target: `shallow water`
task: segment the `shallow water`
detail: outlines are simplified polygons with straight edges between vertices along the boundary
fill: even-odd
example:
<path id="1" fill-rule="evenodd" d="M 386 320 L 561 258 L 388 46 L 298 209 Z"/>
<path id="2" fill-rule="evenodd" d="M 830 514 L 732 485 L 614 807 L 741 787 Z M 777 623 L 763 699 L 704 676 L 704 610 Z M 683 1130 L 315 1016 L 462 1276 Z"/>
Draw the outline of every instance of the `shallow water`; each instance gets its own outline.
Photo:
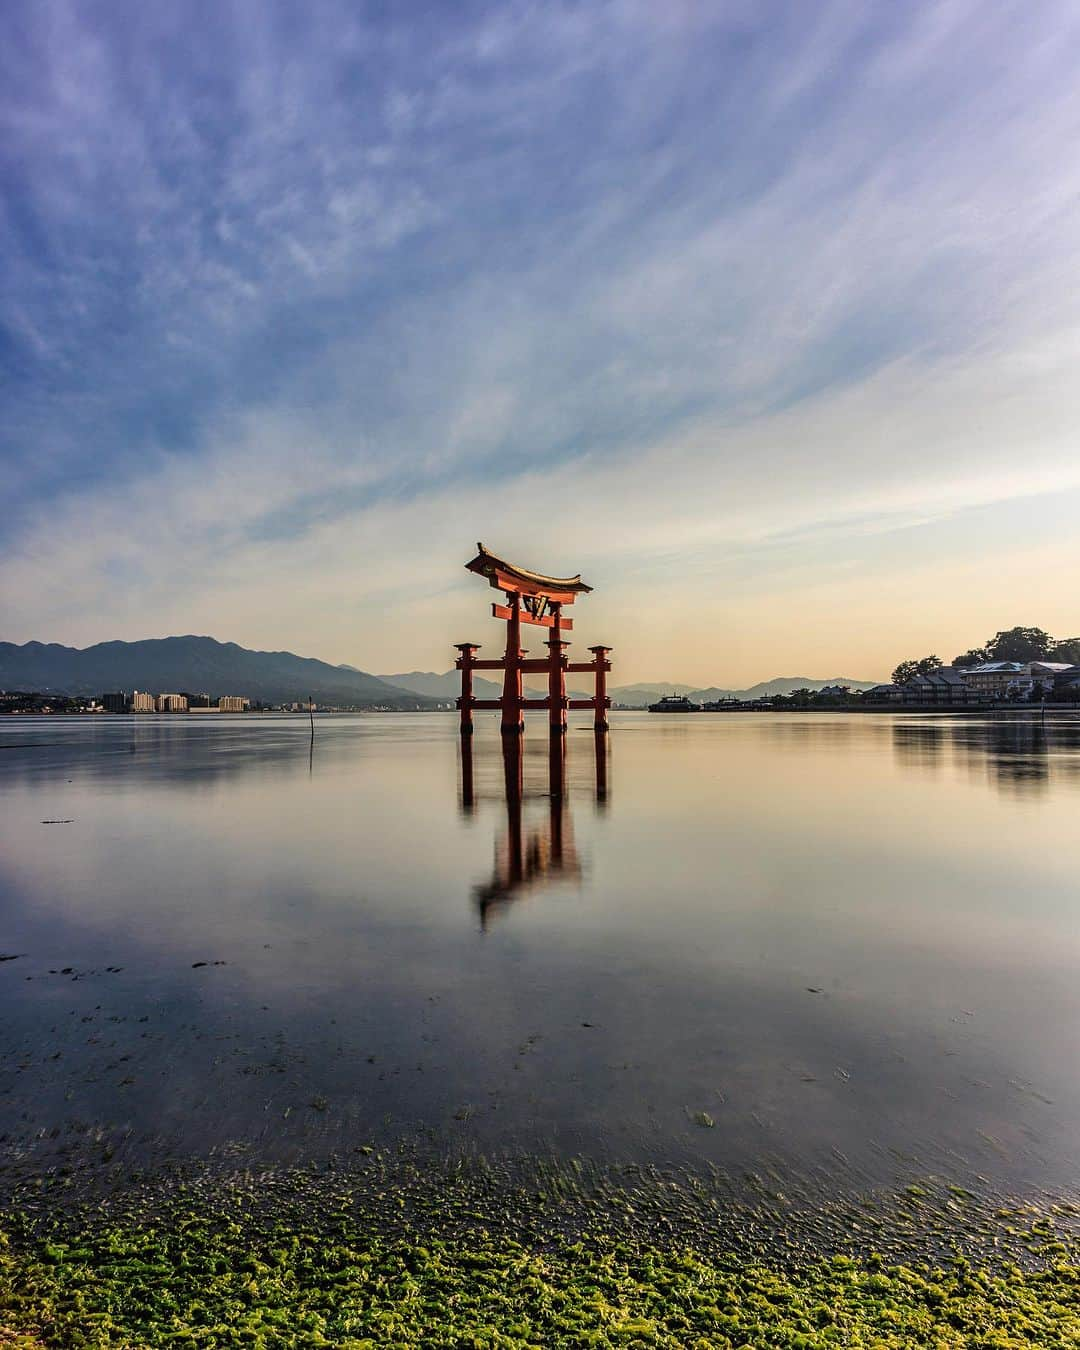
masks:
<path id="1" fill-rule="evenodd" d="M 0 720 L 0 955 L 0 1030 L 0 1138 L 8 1156 L 43 1157 L 72 1138 L 103 1138 L 132 1159 L 239 1151 L 254 1160 L 308 1161 L 420 1130 L 447 1149 L 540 1150 L 834 1178 L 862 1187 L 928 1172 L 1012 1188 L 1072 1188 L 1080 1120 L 1080 718 L 740 715 L 668 718 L 616 713 L 607 748 L 572 722 L 564 764 L 552 762 L 542 722 L 529 735 L 521 761 L 505 760 L 494 720 L 482 720 L 467 764 L 450 715 L 355 716 L 319 720 L 313 751 L 306 721 L 264 717 L 24 719 Z"/>

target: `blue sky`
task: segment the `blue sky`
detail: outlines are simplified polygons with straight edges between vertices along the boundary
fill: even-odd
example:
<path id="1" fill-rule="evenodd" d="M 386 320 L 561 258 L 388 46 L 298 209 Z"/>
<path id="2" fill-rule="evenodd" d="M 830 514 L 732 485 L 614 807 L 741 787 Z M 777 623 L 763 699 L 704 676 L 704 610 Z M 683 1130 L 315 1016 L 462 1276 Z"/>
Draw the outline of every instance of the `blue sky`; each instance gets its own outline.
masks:
<path id="1" fill-rule="evenodd" d="M 779 673 L 883 675 L 903 656 L 931 649 L 946 657 L 1014 621 L 1080 632 L 1072 577 L 1080 560 L 1077 356 L 1080 12 L 1070 3 L 387 4 L 9 2 L 0 21 L 0 427 L 3 638 L 76 642 L 192 631 L 384 670 L 446 667 L 449 642 L 498 640 L 479 585 L 460 569 L 478 539 L 540 568 L 582 570 L 597 589 L 579 616 L 579 636 L 614 643 L 619 675 L 738 683 Z"/>

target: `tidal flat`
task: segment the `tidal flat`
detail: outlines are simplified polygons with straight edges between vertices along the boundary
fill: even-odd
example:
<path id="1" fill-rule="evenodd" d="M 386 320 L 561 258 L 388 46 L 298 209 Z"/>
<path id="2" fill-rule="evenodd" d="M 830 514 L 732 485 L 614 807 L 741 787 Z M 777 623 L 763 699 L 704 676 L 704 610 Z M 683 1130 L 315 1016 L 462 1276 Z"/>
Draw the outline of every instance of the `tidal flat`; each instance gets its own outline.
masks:
<path id="1" fill-rule="evenodd" d="M 1071 1204 L 997 1204 L 931 1178 L 902 1192 L 809 1202 L 762 1176 L 731 1179 L 682 1170 L 523 1158 L 443 1160 L 408 1145 L 387 1153 L 363 1144 L 351 1156 L 308 1169 L 227 1170 L 190 1165 L 137 1177 L 108 1166 L 75 1179 L 71 1171 L 21 1180 L 7 1193 L 0 1243 L 0 1343 L 23 1347 L 242 1346 L 447 1347 L 648 1346 L 1066 1346 L 1080 1338 L 1079 1209 Z"/>
<path id="2" fill-rule="evenodd" d="M 352 717 L 307 723 L 274 718 L 28 720 L 0 728 L 0 1342 L 28 1345 L 1047 1345 L 1076 1343 L 1077 1140 L 1080 1123 L 1080 888 L 1080 723 L 1075 719 L 763 717 L 670 720 L 623 713 L 603 746 L 572 724 L 564 757 L 552 758 L 545 733 L 508 761 L 494 727 L 481 724 L 466 756 L 450 716 Z"/>

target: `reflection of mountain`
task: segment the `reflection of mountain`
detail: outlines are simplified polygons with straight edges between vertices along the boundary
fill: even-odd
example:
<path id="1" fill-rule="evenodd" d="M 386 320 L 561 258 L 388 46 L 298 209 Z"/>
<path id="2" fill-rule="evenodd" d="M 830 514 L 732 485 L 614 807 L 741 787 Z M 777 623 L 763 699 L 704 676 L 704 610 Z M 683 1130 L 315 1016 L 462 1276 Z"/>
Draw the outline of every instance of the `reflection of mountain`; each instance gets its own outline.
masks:
<path id="1" fill-rule="evenodd" d="M 573 819 L 566 776 L 566 738 L 557 735 L 549 738 L 547 791 L 525 788 L 525 750 L 519 737 L 507 738 L 502 742 L 503 788 L 507 817 L 506 828 L 496 840 L 493 872 L 490 880 L 473 887 L 482 928 L 486 928 L 493 916 L 515 900 L 550 884 L 579 880 L 583 871 L 574 840 Z M 474 810 L 477 798 L 474 773 L 472 737 L 461 738 L 462 773 L 461 811 L 468 816 Z M 598 805 L 607 804 L 607 737 L 594 736 L 595 794 Z M 542 814 L 530 817 L 526 804 L 543 802 Z"/>
<path id="2" fill-rule="evenodd" d="M 1003 791 L 1018 793 L 1045 792 L 1053 775 L 1080 776 L 1080 719 L 1063 716 L 1012 714 L 994 718 L 966 718 L 951 722 L 899 722 L 893 726 L 893 747 L 897 762 L 908 769 L 939 768 L 948 753 L 971 771 L 983 772 Z"/>

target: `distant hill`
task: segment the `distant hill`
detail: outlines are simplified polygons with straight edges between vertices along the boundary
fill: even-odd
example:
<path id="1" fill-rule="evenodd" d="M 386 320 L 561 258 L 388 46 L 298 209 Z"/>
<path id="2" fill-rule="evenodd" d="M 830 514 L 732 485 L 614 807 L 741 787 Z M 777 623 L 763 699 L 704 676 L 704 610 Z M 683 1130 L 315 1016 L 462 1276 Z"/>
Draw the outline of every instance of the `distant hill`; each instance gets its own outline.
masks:
<path id="1" fill-rule="evenodd" d="M 375 677 L 348 665 L 335 665 L 287 652 L 256 651 L 208 637 L 188 635 L 132 642 L 108 641 L 83 649 L 31 641 L 22 645 L 0 642 L 0 688 L 95 696 L 116 689 L 239 695 L 269 703 L 299 702 L 310 697 L 324 705 L 415 709 L 454 701 L 460 692 L 460 674 L 456 669 L 441 673 L 416 671 Z M 837 683 L 864 690 L 876 682 L 839 678 L 781 677 L 743 689 L 700 688 L 679 682 L 643 683 L 614 687 L 609 690 L 614 703 L 642 708 L 668 694 L 685 694 L 698 703 L 728 697 L 752 699 Z M 499 698 L 502 683 L 476 675 L 472 684 L 477 698 Z M 585 677 L 577 676 L 580 687 L 569 689 L 570 697 L 588 697 L 591 692 Z M 543 695 L 543 676 L 529 680 L 529 693 Z"/>
<path id="2" fill-rule="evenodd" d="M 695 688 L 690 685 L 673 682 L 660 684 L 642 683 L 611 688 L 608 692 L 613 702 L 636 707 L 659 701 L 661 697 L 668 695 L 690 695 Z"/>
<path id="3" fill-rule="evenodd" d="M 753 699 L 787 693 L 800 688 L 817 689 L 834 684 L 846 685 L 853 689 L 868 689 L 878 682 L 854 680 L 847 677 L 816 679 L 807 677 L 780 677 L 743 690 L 697 687 L 680 682 L 631 684 L 608 689 L 613 703 L 631 707 L 644 707 L 669 694 L 687 695 L 696 702 L 712 701 L 721 698 Z M 417 671 L 379 675 L 379 679 L 394 686 L 444 702 L 454 701 L 460 693 L 460 672 L 453 669 L 443 673 Z M 473 685 L 475 696 L 482 699 L 497 698 L 501 695 L 501 684 L 474 674 Z M 590 697 L 593 689 L 583 686 L 568 690 L 571 697 Z M 539 677 L 530 681 L 532 692 L 542 693 L 543 679 Z"/>
<path id="4" fill-rule="evenodd" d="M 699 688 L 679 683 L 643 684 L 617 687 L 610 690 L 613 702 L 631 706 L 646 706 L 669 694 L 685 694 L 694 702 L 714 701 L 723 698 L 735 698 L 746 700 L 789 694 L 797 689 L 817 690 L 828 685 L 845 685 L 852 689 L 868 689 L 880 682 L 859 680 L 839 676 L 826 679 L 803 677 L 780 677 L 756 684 L 747 689 L 725 689 L 717 687 Z"/>
<path id="5" fill-rule="evenodd" d="M 234 694 L 273 704 L 311 699 L 320 704 L 359 707 L 423 708 L 431 706 L 431 700 L 410 690 L 394 687 L 367 673 L 284 652 L 255 651 L 208 637 L 187 635 L 130 642 L 110 641 L 83 649 L 31 641 L 22 645 L 0 642 L 0 688 L 98 696 L 110 690 Z"/>
<path id="6" fill-rule="evenodd" d="M 460 696 L 461 674 L 456 668 L 443 673 L 414 671 L 403 673 L 379 675 L 379 679 L 389 684 L 444 702 L 456 700 Z M 502 693 L 502 685 L 474 674 L 473 679 L 473 695 L 481 699 L 500 698 Z M 532 676 L 525 680 L 526 696 L 542 696 L 546 694 L 546 676 Z M 574 698 L 591 696 L 592 690 L 568 688 L 568 695 Z"/>
<path id="7" fill-rule="evenodd" d="M 382 675 L 376 677 L 386 683 L 440 701 L 453 701 L 460 695 L 461 675 L 455 668 L 444 673 L 414 671 L 405 673 Z M 475 697 L 487 699 L 501 696 L 502 689 L 501 684 L 473 675 L 473 689 Z"/>

